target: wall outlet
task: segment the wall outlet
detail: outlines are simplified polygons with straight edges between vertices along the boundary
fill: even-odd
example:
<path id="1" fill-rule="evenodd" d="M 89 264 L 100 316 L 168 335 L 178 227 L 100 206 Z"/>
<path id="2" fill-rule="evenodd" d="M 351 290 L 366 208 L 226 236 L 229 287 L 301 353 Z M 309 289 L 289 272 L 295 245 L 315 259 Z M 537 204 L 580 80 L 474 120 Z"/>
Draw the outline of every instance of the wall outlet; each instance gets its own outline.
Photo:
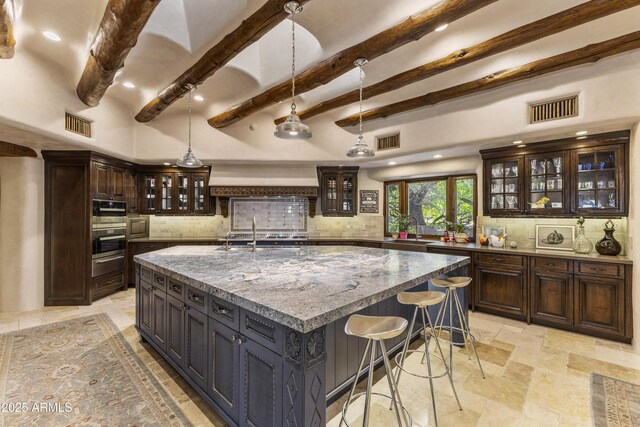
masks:
<path id="1" fill-rule="evenodd" d="M 531 239 L 535 239 L 535 231 L 531 230 L 529 232 L 528 238 Z"/>

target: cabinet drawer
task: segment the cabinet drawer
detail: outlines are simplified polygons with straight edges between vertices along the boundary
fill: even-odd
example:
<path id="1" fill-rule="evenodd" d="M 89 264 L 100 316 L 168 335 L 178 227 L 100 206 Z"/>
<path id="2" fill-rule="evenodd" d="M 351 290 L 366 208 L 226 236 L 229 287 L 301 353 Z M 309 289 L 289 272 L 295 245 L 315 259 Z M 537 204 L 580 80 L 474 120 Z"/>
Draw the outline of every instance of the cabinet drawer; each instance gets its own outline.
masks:
<path id="1" fill-rule="evenodd" d="M 470 257 L 471 253 L 469 251 L 463 250 L 448 249 L 436 248 L 431 248 L 427 247 L 427 251 L 430 253 L 448 255 L 459 256 L 463 256 Z"/>
<path id="2" fill-rule="evenodd" d="M 123 286 L 124 282 L 124 276 L 122 272 L 115 272 L 96 278 L 94 283 L 95 287 L 96 294 L 101 294 L 108 291 L 116 289 Z"/>
<path id="3" fill-rule="evenodd" d="M 153 277 L 152 284 L 153 286 L 166 292 L 166 285 L 167 279 L 164 275 L 154 271 L 153 273 Z"/>
<path id="4" fill-rule="evenodd" d="M 145 282 L 151 283 L 152 281 L 152 271 L 148 268 L 140 266 L 140 275 L 141 279 L 147 281 Z"/>
<path id="5" fill-rule="evenodd" d="M 478 253 L 476 256 L 475 261 L 482 264 L 489 265 L 493 267 L 521 267 L 525 266 L 525 260 L 523 256 L 513 255 L 506 255 L 497 253 L 495 254 L 491 254 Z"/>
<path id="6" fill-rule="evenodd" d="M 191 286 L 187 285 L 186 289 L 186 293 L 185 304 L 199 311 L 204 314 L 207 314 L 207 309 L 208 293 L 202 290 L 197 289 Z"/>
<path id="7" fill-rule="evenodd" d="M 241 309 L 240 330 L 242 334 L 255 341 L 261 345 L 268 348 L 278 354 L 282 354 L 283 340 L 284 333 L 282 326 L 272 321 L 254 313 Z"/>
<path id="8" fill-rule="evenodd" d="M 173 279 L 168 279 L 167 292 L 168 294 L 173 296 L 181 301 L 184 301 L 185 290 L 187 285 L 179 282 Z"/>
<path id="9" fill-rule="evenodd" d="M 240 310 L 236 305 L 213 296 L 210 296 L 209 303 L 209 313 L 211 317 L 228 327 L 236 331 L 239 331 Z"/>
<path id="10" fill-rule="evenodd" d="M 572 272 L 573 268 L 573 261 L 569 260 L 553 258 L 535 257 L 531 257 L 531 263 L 532 268 L 536 268 L 542 270 L 554 271 L 561 272 Z"/>
<path id="11" fill-rule="evenodd" d="M 592 275 L 612 277 L 624 278 L 624 265 L 620 264 L 613 264 L 590 262 L 577 262 L 575 266 L 575 274 L 586 275 Z"/>

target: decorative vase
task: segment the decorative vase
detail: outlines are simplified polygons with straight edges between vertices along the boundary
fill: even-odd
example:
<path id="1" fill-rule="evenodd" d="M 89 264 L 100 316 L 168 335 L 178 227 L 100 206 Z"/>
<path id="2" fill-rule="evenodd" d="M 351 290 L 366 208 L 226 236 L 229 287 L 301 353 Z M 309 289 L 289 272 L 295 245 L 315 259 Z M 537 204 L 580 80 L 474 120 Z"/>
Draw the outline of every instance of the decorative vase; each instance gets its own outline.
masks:
<path id="1" fill-rule="evenodd" d="M 399 233 L 400 240 L 401 239 L 407 239 L 407 232 L 405 231 L 403 231 Z"/>
<path id="2" fill-rule="evenodd" d="M 613 235 L 615 228 L 614 224 L 610 219 L 605 223 L 604 228 L 605 236 L 600 240 L 596 244 L 596 250 L 599 254 L 603 255 L 616 256 L 620 254 L 622 250 L 621 244 L 617 241 Z"/>
<path id="3" fill-rule="evenodd" d="M 573 243 L 573 248 L 575 253 L 582 254 L 588 254 L 592 252 L 593 246 L 592 242 L 585 236 L 584 223 L 585 221 L 583 217 L 580 217 L 577 223 L 578 223 L 579 227 L 578 231 L 578 235 Z"/>
<path id="4" fill-rule="evenodd" d="M 394 240 L 398 238 L 398 234 L 397 233 L 393 233 L 391 236 Z"/>

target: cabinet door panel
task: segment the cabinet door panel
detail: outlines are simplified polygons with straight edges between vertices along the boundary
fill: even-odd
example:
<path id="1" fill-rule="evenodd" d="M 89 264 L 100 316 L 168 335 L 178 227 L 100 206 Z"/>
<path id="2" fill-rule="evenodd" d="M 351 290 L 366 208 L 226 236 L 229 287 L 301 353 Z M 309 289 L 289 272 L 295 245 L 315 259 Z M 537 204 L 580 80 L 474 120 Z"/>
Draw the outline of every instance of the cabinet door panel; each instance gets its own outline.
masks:
<path id="1" fill-rule="evenodd" d="M 575 323 L 577 327 L 586 329 L 590 331 L 598 331 L 620 335 L 624 335 L 624 280 L 600 277 L 585 277 L 577 276 L 575 282 L 576 290 L 575 305 Z"/>
<path id="2" fill-rule="evenodd" d="M 167 318 L 166 351 L 173 360 L 181 366 L 183 366 L 184 358 L 184 304 L 178 299 L 168 294 L 167 299 Z"/>
<path id="3" fill-rule="evenodd" d="M 110 192 L 113 198 L 117 199 L 124 200 L 126 195 L 126 181 L 125 170 L 120 168 L 111 167 L 110 174 Z"/>
<path id="4" fill-rule="evenodd" d="M 279 427 L 284 425 L 282 417 L 282 395 L 276 392 L 282 388 L 282 366 L 281 357 L 248 339 L 241 346 L 241 376 L 240 381 L 242 389 L 241 394 L 241 412 L 239 422 L 240 426 Z"/>
<path id="5" fill-rule="evenodd" d="M 151 310 L 151 326 L 152 338 L 162 349 L 166 349 L 166 334 L 167 330 L 166 319 L 166 293 L 154 287 L 153 286 Z"/>
<path id="6" fill-rule="evenodd" d="M 93 194 L 94 198 L 108 199 L 111 197 L 109 185 L 110 168 L 106 165 L 98 163 L 92 163 L 92 182 Z"/>
<path id="7" fill-rule="evenodd" d="M 476 296 L 476 307 L 481 307 L 502 313 L 511 315 L 511 317 L 526 318 L 525 272 L 521 270 L 516 270 L 510 271 L 478 266 L 476 270 L 477 291 Z"/>
<path id="8" fill-rule="evenodd" d="M 240 386 L 239 382 L 240 360 L 240 348 L 239 341 L 240 334 L 228 328 L 212 319 L 209 319 L 209 338 L 208 365 L 211 370 L 209 374 L 207 394 L 234 420 L 238 420 L 239 410 L 239 404 Z"/>
<path id="9" fill-rule="evenodd" d="M 150 284 L 140 280 L 139 294 L 140 301 L 139 308 L 139 328 L 141 329 L 150 336 L 152 335 L 151 318 L 152 320 L 152 293 L 153 295 L 152 287 Z"/>
<path id="10" fill-rule="evenodd" d="M 190 308 L 186 310 L 185 323 L 185 368 L 190 377 L 204 390 L 206 390 L 207 368 L 207 355 L 208 321 L 207 316 L 196 310 Z"/>
<path id="11" fill-rule="evenodd" d="M 573 276 L 569 274 L 556 273 L 552 274 L 545 272 L 533 271 L 531 281 L 531 318 L 548 322 L 552 322 L 567 326 L 573 325 Z"/>

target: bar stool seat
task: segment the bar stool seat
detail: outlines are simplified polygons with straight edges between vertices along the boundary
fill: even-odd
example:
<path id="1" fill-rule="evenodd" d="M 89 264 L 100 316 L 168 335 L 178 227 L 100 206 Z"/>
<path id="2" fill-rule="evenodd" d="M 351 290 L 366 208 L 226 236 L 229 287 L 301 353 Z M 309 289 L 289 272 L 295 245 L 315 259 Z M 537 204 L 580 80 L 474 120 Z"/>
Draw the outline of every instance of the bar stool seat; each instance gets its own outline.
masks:
<path id="1" fill-rule="evenodd" d="M 451 277 L 444 279 L 439 279 L 435 278 L 431 280 L 432 284 L 437 287 L 448 288 L 452 287 L 455 288 L 462 288 L 467 286 L 471 283 L 472 279 L 468 277 Z"/>
<path id="2" fill-rule="evenodd" d="M 350 404 L 363 395 L 365 400 L 363 419 L 363 426 L 368 427 L 371 420 L 370 413 L 371 401 L 373 396 L 381 396 L 391 401 L 391 406 L 394 410 L 398 427 L 408 427 L 412 426 L 411 414 L 403 404 L 391 369 L 384 340 L 399 336 L 406 328 L 408 324 L 406 319 L 394 316 L 370 316 L 355 314 L 350 316 L 345 326 L 345 334 L 366 339 L 367 343 L 349 395 L 343 406 L 340 423 L 340 427 L 344 423 L 349 427 L 346 417 Z M 379 348 L 385 368 L 390 395 L 372 392 L 377 346 Z M 355 394 L 357 383 L 364 366 L 369 353 L 369 369 L 366 392 Z"/>
<path id="3" fill-rule="evenodd" d="M 445 299 L 446 294 L 442 292 L 436 291 L 422 291 L 420 292 L 404 292 L 400 293 L 397 297 L 398 301 L 402 304 L 409 305 L 415 305 L 419 307 L 426 307 L 438 304 Z"/>

